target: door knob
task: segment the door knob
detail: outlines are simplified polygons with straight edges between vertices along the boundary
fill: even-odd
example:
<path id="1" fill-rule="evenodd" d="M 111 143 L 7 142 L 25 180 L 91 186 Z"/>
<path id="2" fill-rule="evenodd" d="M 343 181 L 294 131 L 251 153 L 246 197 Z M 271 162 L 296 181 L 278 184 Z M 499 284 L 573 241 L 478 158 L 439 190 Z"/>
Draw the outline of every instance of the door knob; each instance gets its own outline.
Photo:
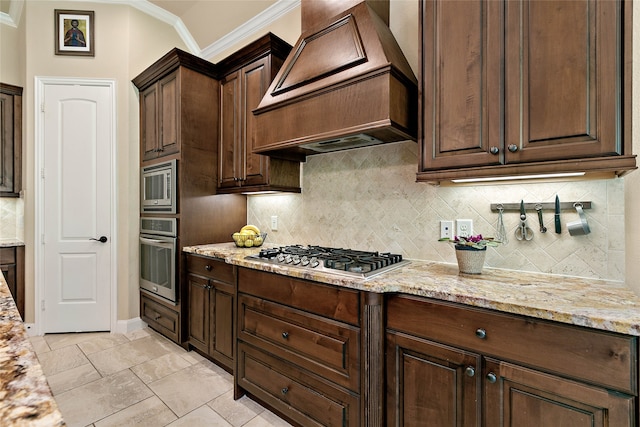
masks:
<path id="1" fill-rule="evenodd" d="M 101 236 L 101 237 L 97 239 L 95 238 L 90 238 L 90 240 L 98 241 L 102 243 L 106 243 L 108 240 L 109 239 L 105 236 Z"/>

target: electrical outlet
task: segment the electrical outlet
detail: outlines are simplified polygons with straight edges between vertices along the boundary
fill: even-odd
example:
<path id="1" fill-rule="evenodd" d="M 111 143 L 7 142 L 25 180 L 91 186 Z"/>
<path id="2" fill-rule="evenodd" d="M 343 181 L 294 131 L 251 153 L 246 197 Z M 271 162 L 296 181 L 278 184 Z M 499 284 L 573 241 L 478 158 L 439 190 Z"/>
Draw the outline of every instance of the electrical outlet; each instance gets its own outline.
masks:
<path id="1" fill-rule="evenodd" d="M 456 236 L 463 237 L 467 237 L 473 235 L 473 221 L 470 219 L 456 219 Z"/>
<path id="2" fill-rule="evenodd" d="M 272 216 L 271 217 L 271 227 L 270 227 L 272 231 L 277 231 L 278 229 L 278 216 L 274 216 L 276 215 Z"/>
<path id="3" fill-rule="evenodd" d="M 453 221 L 449 220 L 441 220 L 440 223 L 440 238 L 446 238 L 453 239 Z"/>

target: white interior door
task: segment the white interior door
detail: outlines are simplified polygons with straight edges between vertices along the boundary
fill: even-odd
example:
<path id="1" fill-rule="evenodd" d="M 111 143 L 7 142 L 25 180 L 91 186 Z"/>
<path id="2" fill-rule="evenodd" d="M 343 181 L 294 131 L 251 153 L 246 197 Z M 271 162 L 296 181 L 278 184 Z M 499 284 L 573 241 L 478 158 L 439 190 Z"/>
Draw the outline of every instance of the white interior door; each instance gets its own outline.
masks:
<path id="1" fill-rule="evenodd" d="M 43 297 L 40 305 L 42 324 L 40 330 L 45 333 L 56 332 L 106 331 L 111 329 L 111 288 L 112 260 L 111 249 L 112 211 L 112 150 L 114 138 L 113 87 L 88 84 L 44 84 L 41 117 L 43 151 L 41 176 L 42 182 L 41 209 L 43 270 L 41 276 Z"/>

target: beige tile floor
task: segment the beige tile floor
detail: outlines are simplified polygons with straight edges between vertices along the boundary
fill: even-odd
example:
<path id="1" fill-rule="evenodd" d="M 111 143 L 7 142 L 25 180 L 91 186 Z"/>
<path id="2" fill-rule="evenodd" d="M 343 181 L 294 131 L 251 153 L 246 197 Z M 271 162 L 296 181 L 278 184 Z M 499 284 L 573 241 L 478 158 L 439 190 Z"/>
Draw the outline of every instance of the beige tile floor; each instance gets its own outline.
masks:
<path id="1" fill-rule="evenodd" d="M 31 337 L 32 343 L 65 421 L 70 427 L 145 426 L 186 426 L 193 427 L 206 426 L 285 427 L 290 425 L 247 397 L 233 401 L 233 376 L 195 352 L 188 352 L 150 329 L 144 329 L 126 335 L 105 333 L 59 334 Z"/>

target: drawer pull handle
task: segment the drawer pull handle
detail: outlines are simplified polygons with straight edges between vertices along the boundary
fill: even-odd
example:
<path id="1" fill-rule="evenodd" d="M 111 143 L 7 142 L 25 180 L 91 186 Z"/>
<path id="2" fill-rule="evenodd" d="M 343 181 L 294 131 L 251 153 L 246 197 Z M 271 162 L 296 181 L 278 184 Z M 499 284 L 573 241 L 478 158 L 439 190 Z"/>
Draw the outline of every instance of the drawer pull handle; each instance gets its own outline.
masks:
<path id="1" fill-rule="evenodd" d="M 210 271 L 212 270 L 212 266 L 210 265 L 206 265 L 205 268 L 205 270 Z"/>
<path id="2" fill-rule="evenodd" d="M 480 338 L 481 339 L 485 339 L 486 337 L 486 330 L 482 328 L 478 328 L 475 333 L 476 337 Z"/>
<path id="3" fill-rule="evenodd" d="M 469 377 L 474 377 L 475 375 L 475 371 L 474 367 L 470 366 L 467 366 L 465 370 L 465 374 Z"/>
<path id="4" fill-rule="evenodd" d="M 160 319 L 162 316 L 160 315 L 156 315 L 155 317 L 154 315 L 154 320 L 156 321 Z"/>
<path id="5" fill-rule="evenodd" d="M 497 377 L 495 373 L 491 372 L 487 374 L 487 381 L 490 383 L 495 383 L 497 381 Z"/>
<path id="6" fill-rule="evenodd" d="M 288 393 L 288 388 L 286 387 L 284 388 L 282 388 L 281 391 L 282 394 L 285 395 Z"/>
<path id="7" fill-rule="evenodd" d="M 289 333 L 287 332 L 282 332 L 282 338 L 284 339 L 288 339 L 289 335 Z"/>

